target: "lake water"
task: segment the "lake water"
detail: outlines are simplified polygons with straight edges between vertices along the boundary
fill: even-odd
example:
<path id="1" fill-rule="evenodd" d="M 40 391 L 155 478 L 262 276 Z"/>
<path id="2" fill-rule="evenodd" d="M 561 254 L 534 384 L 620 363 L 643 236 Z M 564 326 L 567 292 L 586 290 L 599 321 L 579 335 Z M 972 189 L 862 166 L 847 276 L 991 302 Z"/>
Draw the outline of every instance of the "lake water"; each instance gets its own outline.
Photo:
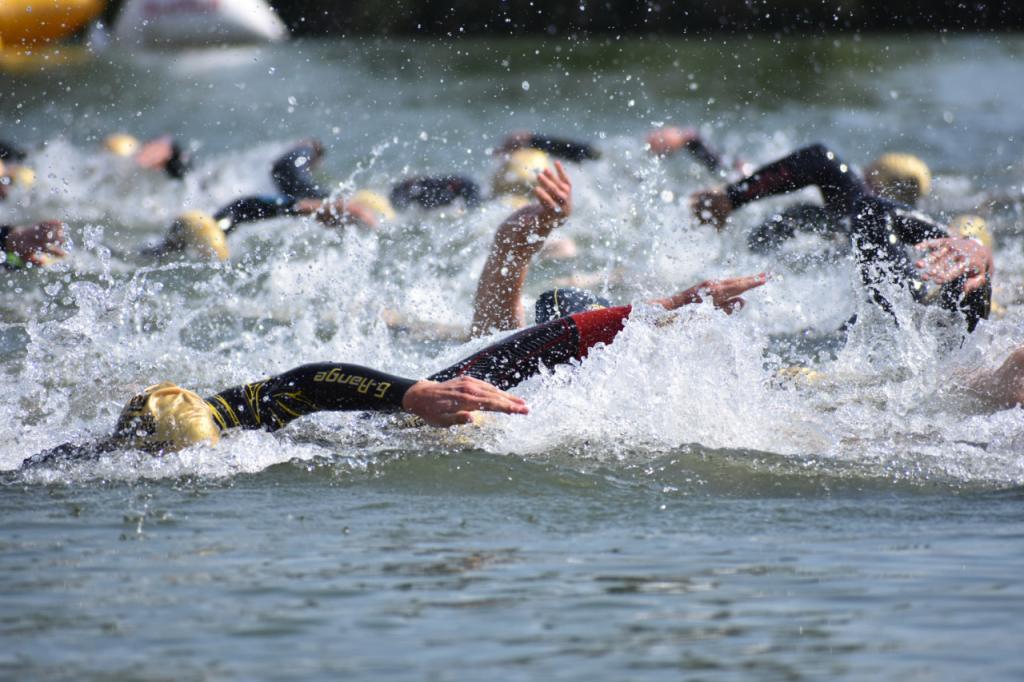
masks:
<path id="1" fill-rule="evenodd" d="M 0 406 L 0 677 L 14 680 L 430 679 L 903 680 L 1021 679 L 1024 602 L 1024 421 L 1019 410 L 989 412 L 962 395 L 962 377 L 1023 342 L 1021 222 L 1024 175 L 1024 37 L 807 37 L 298 42 L 274 47 L 136 54 L 116 48 L 65 68 L 0 74 L 0 136 L 30 148 L 38 182 L 0 204 L 0 224 L 59 217 L 70 224 L 71 257 L 46 271 L 0 272 L 0 355 L 7 396 Z M 478 348 L 390 332 L 381 314 L 468 326 L 475 285 L 494 231 L 510 208 L 496 200 L 475 211 L 410 212 L 373 234 L 284 218 L 244 228 L 230 238 L 230 263 L 154 263 L 137 255 L 184 209 L 213 210 L 239 195 L 271 191 L 270 162 L 298 137 L 318 136 L 328 149 L 322 173 L 342 195 L 363 187 L 382 192 L 405 174 L 460 172 L 487 184 L 496 162 L 489 149 L 518 128 L 591 140 L 604 151 L 601 160 L 572 168 L 576 212 L 561 232 L 577 240 L 576 260 L 537 264 L 527 285 L 529 300 L 571 273 L 583 273 L 611 300 L 636 302 L 682 289 L 706 277 L 772 271 L 773 279 L 733 318 L 699 306 L 671 321 L 641 305 L 621 337 L 579 366 L 536 377 L 518 388 L 532 412 L 447 431 L 397 429 L 388 421 L 336 413 L 306 417 L 278 433 L 246 432 L 160 459 L 127 450 L 71 466 L 18 473 L 21 460 L 44 448 L 107 434 L 124 402 L 141 387 L 166 378 L 205 394 L 309 362 L 337 359 L 422 377 Z M 745 233 L 791 197 L 743 208 L 723 234 L 695 224 L 686 205 L 688 193 L 719 181 L 684 156 L 655 161 L 643 149 L 644 131 L 661 124 L 693 125 L 728 156 L 763 163 L 808 142 L 824 141 L 861 166 L 885 150 L 910 151 L 929 161 L 936 183 L 923 208 L 939 216 L 981 211 L 997 236 L 997 299 L 1007 310 L 964 340 L 902 303 L 903 329 L 895 330 L 864 304 L 847 256 L 821 260 L 822 242 L 806 234 L 770 257 L 749 252 Z M 141 137 L 172 131 L 196 148 L 197 168 L 183 183 L 143 173 L 98 151 L 103 136 L 122 129 Z M 826 379 L 810 385 L 779 385 L 777 368 L 796 362 L 818 366 Z M 827 336 L 855 311 L 863 319 L 842 348 Z"/>

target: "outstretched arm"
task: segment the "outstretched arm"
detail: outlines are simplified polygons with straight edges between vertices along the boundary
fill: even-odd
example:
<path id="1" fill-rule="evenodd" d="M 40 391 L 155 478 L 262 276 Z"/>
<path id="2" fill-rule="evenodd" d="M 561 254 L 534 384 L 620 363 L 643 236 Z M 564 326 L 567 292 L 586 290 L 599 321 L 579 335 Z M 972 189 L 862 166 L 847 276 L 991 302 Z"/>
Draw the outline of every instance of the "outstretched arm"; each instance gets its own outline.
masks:
<path id="1" fill-rule="evenodd" d="M 478 336 L 493 330 L 507 330 L 516 329 L 524 325 L 525 319 L 521 296 L 531 259 L 542 247 L 546 238 L 554 228 L 564 223 L 572 211 L 572 189 L 570 180 L 560 162 L 556 162 L 556 172 L 546 169 L 540 174 L 534 192 L 539 202 L 514 212 L 499 227 L 479 281 L 476 295 L 471 335 Z"/>
<path id="2" fill-rule="evenodd" d="M 827 209 L 843 216 L 850 212 L 858 200 L 869 193 L 862 179 L 833 152 L 821 144 L 815 144 L 801 149 L 759 169 L 749 176 L 719 189 L 706 190 L 693 195 L 691 206 L 696 216 L 703 222 L 721 227 L 730 213 L 741 206 L 761 198 L 787 193 L 812 185 L 820 189 Z"/>
<path id="3" fill-rule="evenodd" d="M 298 417 L 318 411 L 409 411 L 435 426 L 446 426 L 471 421 L 470 412 L 477 410 L 495 411 L 513 414 L 525 414 L 527 409 L 522 399 L 509 395 L 482 381 L 467 379 L 441 382 L 407 379 L 357 365 L 328 363 L 319 363 L 301 366 L 271 378 L 229 389 L 206 399 L 221 429 L 236 428 L 277 430 Z"/>
<path id="4" fill-rule="evenodd" d="M 722 156 L 709 147 L 701 137 L 697 131 L 691 128 L 682 128 L 675 126 L 667 126 L 651 131 L 646 138 L 651 153 L 660 156 L 667 156 L 684 149 L 690 153 L 693 157 L 712 173 L 716 173 L 724 167 Z"/>

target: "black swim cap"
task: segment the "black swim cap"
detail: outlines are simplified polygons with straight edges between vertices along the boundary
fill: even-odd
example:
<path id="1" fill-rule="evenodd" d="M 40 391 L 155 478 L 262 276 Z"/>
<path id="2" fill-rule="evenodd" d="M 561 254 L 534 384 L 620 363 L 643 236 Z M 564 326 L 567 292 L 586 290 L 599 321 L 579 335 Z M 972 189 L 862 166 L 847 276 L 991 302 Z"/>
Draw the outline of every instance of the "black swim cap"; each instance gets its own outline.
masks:
<path id="1" fill-rule="evenodd" d="M 535 303 L 535 322 L 539 324 L 585 311 L 610 307 L 611 303 L 607 299 L 597 296 L 589 291 L 571 287 L 553 289 L 540 295 Z"/>

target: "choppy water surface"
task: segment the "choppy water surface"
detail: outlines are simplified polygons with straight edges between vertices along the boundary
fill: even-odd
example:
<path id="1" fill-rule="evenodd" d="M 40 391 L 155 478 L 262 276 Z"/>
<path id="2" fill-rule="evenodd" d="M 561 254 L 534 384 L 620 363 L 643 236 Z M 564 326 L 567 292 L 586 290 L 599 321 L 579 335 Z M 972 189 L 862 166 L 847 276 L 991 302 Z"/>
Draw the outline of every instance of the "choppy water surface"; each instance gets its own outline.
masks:
<path id="1" fill-rule="evenodd" d="M 1024 39 L 1000 38 L 863 38 L 652 41 L 298 43 L 278 47 L 135 55 L 114 50 L 76 67 L 0 76 L 0 135 L 34 149 L 38 185 L 0 205 L 0 223 L 59 217 L 72 225 L 73 256 L 51 270 L 0 274 L 0 353 L 7 390 L 0 448 L 0 570 L 4 579 L 0 673 L 12 679 L 249 679 L 253 678 L 542 679 L 1019 679 L 1024 466 L 1024 423 L 1018 409 L 991 414 L 961 395 L 962 376 L 1022 342 L 1020 204 L 1024 154 L 1020 133 Z M 182 208 L 214 209 L 239 195 L 270 191 L 269 164 L 292 140 L 315 134 L 329 147 L 324 172 L 344 192 L 363 187 L 384 191 L 403 174 L 459 171 L 486 183 L 495 163 L 488 148 L 515 128 L 593 139 L 605 151 L 602 160 L 572 169 L 577 213 L 562 231 L 580 244 L 576 260 L 536 266 L 528 287 L 531 297 L 573 272 L 586 273 L 611 299 L 634 302 L 689 286 L 703 277 L 772 270 L 775 278 L 734 318 L 698 307 L 669 322 L 642 305 L 619 339 L 584 362 L 522 385 L 533 414 L 446 432 L 409 431 L 347 415 L 311 416 L 276 434 L 235 433 L 215 449 L 195 448 L 163 460 L 125 451 L 70 468 L 14 473 L 21 459 L 43 448 L 106 433 L 133 390 L 164 378 L 206 393 L 310 361 L 343 359 L 420 377 L 476 348 L 388 332 L 382 313 L 467 326 L 475 283 L 496 225 L 510 209 L 494 202 L 475 212 L 409 213 L 375 233 L 329 231 L 297 219 L 267 222 L 232 235 L 230 264 L 152 263 L 132 254 L 159 237 Z M 749 253 L 744 233 L 784 200 L 747 207 L 722 235 L 695 225 L 685 206 L 688 193 L 716 181 L 683 156 L 656 162 L 643 152 L 642 132 L 661 123 L 697 124 L 713 145 L 757 164 L 819 139 L 861 164 L 888 148 L 918 153 L 938 177 L 925 208 L 940 215 L 982 210 L 997 236 L 998 299 L 1008 310 L 961 344 L 912 307 L 902 307 L 903 331 L 891 329 L 859 300 L 845 256 L 822 262 L 820 241 L 802 237 L 773 258 Z M 101 137 L 118 129 L 142 136 L 171 130 L 197 147 L 198 168 L 182 183 L 139 173 L 96 151 Z M 817 384 L 779 387 L 775 369 L 795 361 L 819 364 L 827 377 Z M 857 310 L 865 320 L 840 350 L 826 336 Z"/>

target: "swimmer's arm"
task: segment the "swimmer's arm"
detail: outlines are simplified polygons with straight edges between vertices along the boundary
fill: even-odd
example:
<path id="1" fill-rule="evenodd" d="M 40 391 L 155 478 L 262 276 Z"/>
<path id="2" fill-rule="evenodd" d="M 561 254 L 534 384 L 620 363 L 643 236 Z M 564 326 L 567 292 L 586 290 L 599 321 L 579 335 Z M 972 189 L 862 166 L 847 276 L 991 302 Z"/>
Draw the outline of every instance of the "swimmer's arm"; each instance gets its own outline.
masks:
<path id="1" fill-rule="evenodd" d="M 313 177 L 312 171 L 318 165 L 323 154 L 323 147 L 316 140 L 307 140 L 300 143 L 274 162 L 271 172 L 271 176 L 279 192 L 293 199 L 313 198 L 318 199 L 325 199 L 328 195 L 320 187 Z"/>
<path id="2" fill-rule="evenodd" d="M 572 184 L 560 162 L 556 162 L 555 172 L 547 169 L 540 174 L 534 192 L 539 202 L 514 212 L 499 227 L 479 281 L 475 299 L 471 336 L 479 336 L 494 330 L 504 331 L 516 329 L 525 325 L 525 314 L 522 303 L 522 291 L 532 257 L 540 250 L 551 231 L 566 221 L 572 210 Z"/>
<path id="3" fill-rule="evenodd" d="M 729 278 L 718 280 L 706 280 L 688 289 L 666 298 L 653 300 L 649 302 L 661 306 L 669 310 L 675 310 L 686 305 L 701 303 L 705 297 L 710 297 L 714 305 L 729 314 L 740 309 L 745 305 L 745 300 L 740 295 L 751 289 L 764 285 L 767 281 L 767 273 L 761 273 L 757 275 Z"/>
<path id="4" fill-rule="evenodd" d="M 666 126 L 649 132 L 647 140 L 650 153 L 661 156 L 667 156 L 684 149 L 690 153 L 693 157 L 712 173 L 716 173 L 723 168 L 724 164 L 721 155 L 711 149 L 695 130 L 691 128 L 682 128 L 675 126 Z"/>
<path id="5" fill-rule="evenodd" d="M 429 424 L 443 426 L 466 421 L 461 413 L 478 409 L 514 413 L 525 413 L 525 405 L 522 400 L 504 393 L 484 382 L 436 382 L 425 380 L 418 381 L 388 374 L 363 366 L 340 363 L 318 363 L 299 367 L 266 380 L 233 388 L 206 399 L 220 427 L 275 430 L 303 415 L 321 411 L 408 411 L 423 418 Z"/>
<path id="6" fill-rule="evenodd" d="M 800 149 L 787 156 L 760 168 L 746 178 L 726 186 L 725 192 L 734 209 L 761 198 L 792 192 L 808 186 L 817 186 L 821 192 L 828 209 L 844 214 L 852 205 L 854 201 L 867 193 L 866 186 L 856 173 L 838 158 L 836 154 L 823 145 L 815 144 Z"/>
<path id="7" fill-rule="evenodd" d="M 600 158 L 600 152 L 590 144 L 567 139 L 535 134 L 531 134 L 524 146 L 544 151 L 556 157 L 575 162 L 580 162 L 586 160 L 595 160 Z"/>
<path id="8" fill-rule="evenodd" d="M 259 196 L 245 197 L 237 200 L 218 210 L 213 217 L 226 234 L 231 233 L 239 224 L 264 220 L 285 215 L 289 215 L 298 212 L 294 209 L 295 203 L 290 198 L 283 196 Z"/>

